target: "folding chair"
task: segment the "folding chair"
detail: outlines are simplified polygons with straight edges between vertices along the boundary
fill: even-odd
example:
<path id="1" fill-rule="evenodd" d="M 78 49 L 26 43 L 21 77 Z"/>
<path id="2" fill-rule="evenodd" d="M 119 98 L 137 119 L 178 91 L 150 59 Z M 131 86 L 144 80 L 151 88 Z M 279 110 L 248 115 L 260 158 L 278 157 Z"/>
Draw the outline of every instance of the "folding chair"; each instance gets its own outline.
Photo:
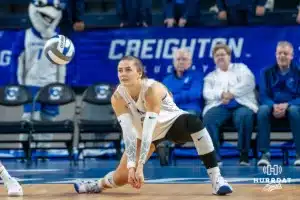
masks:
<path id="1" fill-rule="evenodd" d="M 83 94 L 81 103 L 80 108 L 78 113 L 80 116 L 78 123 L 79 132 L 78 155 L 83 152 L 84 149 L 96 149 L 105 148 L 98 145 L 95 146 L 95 143 L 102 143 L 112 142 L 116 150 L 116 154 L 117 158 L 121 158 L 121 146 L 122 132 L 120 128 L 111 106 L 110 100 L 113 93 L 113 86 L 108 84 L 96 84 L 87 88 Z M 80 147 L 83 145 L 85 147 Z M 83 160 L 85 157 L 83 155 Z M 92 145 L 88 145 L 92 143 Z"/>
<path id="2" fill-rule="evenodd" d="M 0 130 L 1 138 L 0 142 L 1 144 L 0 149 L 6 150 L 10 149 L 23 149 L 25 155 L 24 157 L 30 160 L 29 151 L 29 147 L 28 136 L 30 135 L 31 129 L 30 122 L 21 120 L 21 115 L 17 121 L 15 115 L 13 120 L 9 120 L 8 114 L 16 114 L 18 113 L 16 108 L 33 101 L 32 100 L 32 97 L 28 90 L 24 86 L 18 85 L 8 85 L 0 88 L 0 105 L 3 106 L 2 115 L 3 113 L 3 120 L 0 121 Z M 10 111 L 7 115 L 5 111 Z M 20 137 L 21 134 L 26 137 Z M 11 136 L 12 139 L 7 138 Z M 20 142 L 22 147 L 20 148 Z M 4 137 L 7 139 L 2 139 Z M 19 143 L 19 145 L 16 144 Z M 14 147 L 11 146 L 14 145 Z"/>
<path id="3" fill-rule="evenodd" d="M 75 125 L 74 121 L 76 108 L 76 97 L 75 93 L 71 88 L 64 84 L 60 83 L 51 83 L 40 89 L 34 99 L 33 104 L 34 109 L 37 103 L 51 105 L 58 105 L 60 110 L 63 110 L 64 105 L 69 105 L 73 103 L 74 105 L 69 108 L 67 112 L 69 115 L 67 118 L 59 119 L 52 121 L 48 121 L 36 120 L 32 119 L 32 129 L 33 127 L 32 135 L 30 138 L 31 149 L 67 149 L 70 161 L 74 158 L 73 153 L 73 144 Z M 53 134 L 53 138 L 49 139 L 34 137 L 37 134 Z M 50 146 L 39 146 L 39 144 L 44 143 L 53 144 Z M 59 143 L 63 143 L 63 146 L 58 146 Z M 36 158 L 43 157 L 45 156 L 37 156 Z M 60 138 L 54 138 L 58 136 Z"/>

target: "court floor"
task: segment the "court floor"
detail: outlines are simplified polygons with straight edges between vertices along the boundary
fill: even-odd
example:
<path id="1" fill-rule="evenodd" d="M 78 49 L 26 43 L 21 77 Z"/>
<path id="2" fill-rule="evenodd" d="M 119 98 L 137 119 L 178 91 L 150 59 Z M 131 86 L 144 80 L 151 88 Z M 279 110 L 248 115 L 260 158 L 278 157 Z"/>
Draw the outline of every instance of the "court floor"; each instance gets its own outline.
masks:
<path id="1" fill-rule="evenodd" d="M 196 200 L 202 199 L 209 200 L 230 199 L 237 200 L 265 200 L 269 199 L 278 200 L 288 200 L 299 199 L 300 193 L 299 186 L 295 185 L 284 186 L 281 190 L 277 190 L 270 192 L 262 191 L 260 186 L 256 185 L 248 185 L 242 184 L 234 185 L 234 193 L 227 196 L 219 196 L 211 195 L 211 186 L 207 184 L 147 184 L 142 189 L 138 190 L 133 189 L 128 186 L 112 190 L 99 194 L 78 194 L 74 192 L 72 185 L 68 184 L 26 184 L 24 187 L 25 196 L 21 197 L 7 197 L 3 188 L 0 189 L 0 199 L 13 199 L 36 200 L 110 200 L 122 199 L 139 200 L 153 199 L 158 200 L 179 200 L 183 199 Z"/>
<path id="2" fill-rule="evenodd" d="M 222 173 L 228 182 L 233 185 L 234 193 L 226 197 L 215 196 L 211 194 L 212 188 L 205 169 L 199 160 L 179 160 L 176 166 L 172 166 L 160 167 L 158 160 L 150 160 L 145 167 L 145 173 L 146 183 L 140 191 L 127 186 L 106 191 L 100 194 L 78 194 L 74 191 L 72 183 L 78 179 L 97 179 L 117 167 L 118 161 L 112 160 L 100 160 L 88 159 L 85 163 L 81 162 L 76 166 L 72 165 L 67 161 L 50 160 L 43 162 L 34 163 L 30 166 L 16 161 L 3 161 L 9 172 L 19 180 L 23 186 L 24 190 L 24 197 L 14 198 L 13 199 L 24 199 L 32 200 L 36 199 L 47 200 L 65 200 L 69 199 L 76 200 L 109 200 L 118 198 L 123 199 L 139 200 L 148 199 L 169 199 L 173 200 L 182 199 L 194 199 L 205 198 L 205 200 L 216 199 L 231 199 L 235 200 L 266 199 L 271 198 L 277 200 L 285 199 L 286 200 L 299 199 L 300 193 L 300 168 L 289 166 L 280 166 L 281 160 L 275 161 L 271 169 L 256 167 L 253 163 L 251 166 L 243 167 L 237 165 L 238 161 L 233 159 L 228 160 L 224 160 L 224 164 L 221 168 Z M 6 196 L 6 192 L 3 187 L 0 187 L 0 199 L 12 199 Z"/>

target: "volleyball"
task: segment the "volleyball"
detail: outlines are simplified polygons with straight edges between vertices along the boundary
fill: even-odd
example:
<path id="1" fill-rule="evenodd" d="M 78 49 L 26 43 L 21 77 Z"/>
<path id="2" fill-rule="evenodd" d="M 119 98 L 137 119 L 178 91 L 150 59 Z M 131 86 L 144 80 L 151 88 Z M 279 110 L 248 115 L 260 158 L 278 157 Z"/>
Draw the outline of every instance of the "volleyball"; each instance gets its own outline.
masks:
<path id="1" fill-rule="evenodd" d="M 45 55 L 50 62 L 54 64 L 63 65 L 68 64 L 72 59 L 75 53 L 75 49 L 73 44 L 71 40 L 65 36 L 63 35 L 57 35 L 51 38 L 45 43 L 44 50 Z"/>

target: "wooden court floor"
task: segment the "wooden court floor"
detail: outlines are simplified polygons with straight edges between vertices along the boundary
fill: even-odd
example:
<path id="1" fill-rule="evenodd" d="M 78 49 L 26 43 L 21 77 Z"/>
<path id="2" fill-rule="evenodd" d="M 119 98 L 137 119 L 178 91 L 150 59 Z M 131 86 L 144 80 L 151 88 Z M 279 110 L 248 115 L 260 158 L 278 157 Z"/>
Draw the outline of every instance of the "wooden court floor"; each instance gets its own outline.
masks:
<path id="1" fill-rule="evenodd" d="M 215 196 L 211 194 L 212 189 L 210 184 L 146 184 L 142 189 L 138 190 L 133 189 L 128 186 L 106 191 L 100 194 L 78 194 L 73 190 L 73 185 L 69 184 L 27 184 L 23 185 L 24 193 L 24 197 L 7 197 L 6 192 L 2 184 L 0 190 L 0 200 L 10 199 L 39 200 L 114 200 L 118 199 L 123 200 L 179 200 L 219 200 L 223 199 L 238 200 L 296 200 L 300 199 L 300 185 L 282 185 L 282 189 L 271 191 L 272 192 L 263 191 L 263 185 L 252 185 L 248 184 L 242 185 L 233 184 L 234 193 L 226 196 Z"/>

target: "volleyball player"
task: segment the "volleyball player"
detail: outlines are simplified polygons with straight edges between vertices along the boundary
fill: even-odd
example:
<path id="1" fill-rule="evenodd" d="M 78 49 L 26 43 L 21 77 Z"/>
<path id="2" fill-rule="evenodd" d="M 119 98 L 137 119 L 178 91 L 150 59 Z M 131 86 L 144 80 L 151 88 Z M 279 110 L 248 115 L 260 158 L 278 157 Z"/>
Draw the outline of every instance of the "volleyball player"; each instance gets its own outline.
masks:
<path id="1" fill-rule="evenodd" d="M 10 175 L 2 163 L 0 161 L 0 176 L 3 181 L 6 188 L 8 192 L 8 196 L 23 196 L 23 191 L 21 186 L 16 179 L 10 176 Z"/>
<path id="2" fill-rule="evenodd" d="M 155 80 L 146 78 L 144 71 L 142 62 L 137 58 L 132 56 L 125 56 L 120 61 L 118 65 L 118 76 L 120 83 L 113 95 L 111 99 L 112 106 L 122 128 L 125 147 L 125 151 L 122 157 L 119 165 L 115 171 L 110 172 L 101 179 L 97 181 L 79 181 L 74 184 L 75 190 L 79 193 L 99 193 L 106 189 L 120 187 L 126 184 L 130 184 L 135 188 L 140 188 L 144 182 L 144 166 L 147 160 L 153 153 L 157 144 L 163 140 L 169 140 L 178 143 L 183 143 L 193 140 L 198 153 L 204 164 L 207 170 L 208 175 L 212 183 L 212 193 L 216 195 L 225 195 L 233 192 L 232 188 L 222 176 L 218 166 L 213 144 L 208 132 L 198 117 L 188 113 L 178 108 L 174 102 L 166 87 Z"/>

